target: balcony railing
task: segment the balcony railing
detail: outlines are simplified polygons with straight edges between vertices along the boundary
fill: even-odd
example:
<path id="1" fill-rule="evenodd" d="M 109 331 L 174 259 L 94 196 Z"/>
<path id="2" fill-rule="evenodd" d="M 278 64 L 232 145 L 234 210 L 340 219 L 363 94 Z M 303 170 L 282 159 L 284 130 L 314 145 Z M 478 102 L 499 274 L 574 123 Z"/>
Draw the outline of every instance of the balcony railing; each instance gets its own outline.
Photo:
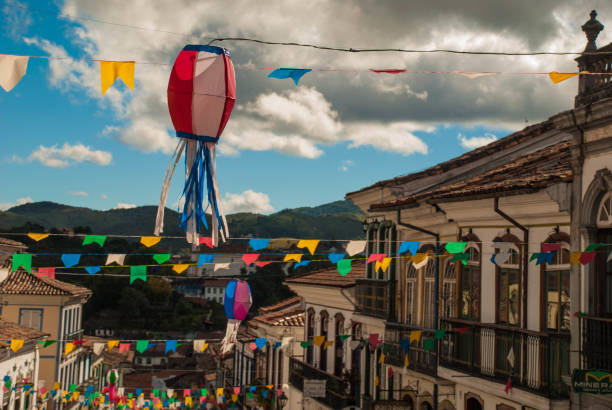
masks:
<path id="1" fill-rule="evenodd" d="M 575 106 L 580 106 L 590 104 L 604 98 L 612 97 L 612 80 L 610 75 L 602 74 L 604 75 L 581 75 L 579 79 L 579 92 L 575 99 Z M 612 54 L 608 53 L 612 51 L 612 43 L 606 46 L 600 48 L 595 52 L 602 52 L 602 55 L 583 55 L 577 58 L 580 71 L 588 71 L 594 73 L 612 73 Z"/>
<path id="2" fill-rule="evenodd" d="M 354 404 L 354 398 L 349 395 L 350 386 L 348 381 L 318 369 L 310 365 L 295 359 L 291 357 L 290 362 L 290 369 L 289 380 L 292 385 L 303 392 L 303 385 L 304 379 L 323 379 L 327 380 L 326 385 L 326 396 L 321 398 L 313 398 L 334 409 L 340 409 Z"/>
<path id="3" fill-rule="evenodd" d="M 424 351 L 424 339 L 432 339 L 434 336 L 434 330 L 423 330 L 419 327 L 396 323 L 387 323 L 385 330 L 385 347 L 387 351 L 385 358 L 386 363 L 400 367 L 404 367 L 406 353 L 399 343 L 403 339 L 409 339 L 411 330 L 422 330 L 422 336 L 419 342 L 413 342 L 410 346 L 408 354 L 409 364 L 408 368 L 412 370 L 430 375 L 435 376 L 437 368 L 436 351 Z"/>
<path id="4" fill-rule="evenodd" d="M 390 293 L 389 291 L 390 285 L 389 281 L 366 279 L 358 279 L 356 285 L 356 311 L 363 314 L 387 319 L 389 311 Z"/>
<path id="5" fill-rule="evenodd" d="M 582 356 L 582 369 L 589 369 L 612 370 L 612 319 L 589 316 L 580 316 L 580 325 L 582 337 L 582 344 L 581 348 Z"/>
<path id="6" fill-rule="evenodd" d="M 553 399 L 568 398 L 568 388 L 562 380 L 562 376 L 569 376 L 569 335 L 540 333 L 493 324 L 484 324 L 455 319 L 441 319 L 442 327 L 448 330 L 440 346 L 440 366 L 446 367 L 470 374 L 504 383 L 511 377 L 513 386 Z M 514 369 L 510 364 L 508 358 L 511 347 L 514 353 Z M 465 332 L 451 331 L 456 328 L 468 328 Z"/>

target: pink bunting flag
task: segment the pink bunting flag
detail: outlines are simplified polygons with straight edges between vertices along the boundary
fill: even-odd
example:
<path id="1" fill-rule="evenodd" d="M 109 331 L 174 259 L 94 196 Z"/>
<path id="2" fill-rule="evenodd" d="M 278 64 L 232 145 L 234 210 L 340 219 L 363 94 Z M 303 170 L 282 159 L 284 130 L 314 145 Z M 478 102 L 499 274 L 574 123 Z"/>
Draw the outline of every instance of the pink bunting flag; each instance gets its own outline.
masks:
<path id="1" fill-rule="evenodd" d="M 389 74 L 395 74 L 404 73 L 407 71 L 404 69 L 383 69 L 381 70 L 369 69 L 370 71 L 378 74 L 382 73 Z"/>
<path id="2" fill-rule="evenodd" d="M 596 253 L 597 252 L 593 251 L 591 252 L 582 252 L 582 253 L 579 260 L 582 265 L 585 265 L 591 262 L 592 262 L 595 257 Z"/>
<path id="3" fill-rule="evenodd" d="M 257 267 L 263 267 L 271 263 L 271 261 L 259 261 L 255 263 Z"/>
<path id="4" fill-rule="evenodd" d="M 240 387 L 233 387 L 233 390 L 234 394 L 238 395 L 239 393 L 240 395 L 240 389 L 241 391 Z"/>
<path id="5" fill-rule="evenodd" d="M 200 237 L 199 240 L 199 245 L 201 245 L 203 244 L 210 248 L 214 248 L 213 247 L 212 237 Z"/>
<path id="6" fill-rule="evenodd" d="M 250 349 L 254 351 L 255 350 L 257 349 L 257 345 L 253 342 L 252 341 L 249 345 Z"/>
<path id="7" fill-rule="evenodd" d="M 369 335 L 369 342 L 371 346 L 371 349 L 374 350 L 376 349 L 377 345 L 382 343 L 383 342 L 378 339 L 379 334 L 377 333 L 373 333 Z"/>
<path id="8" fill-rule="evenodd" d="M 388 378 L 390 379 L 393 375 L 393 371 L 391 367 L 389 367 L 388 370 Z"/>
<path id="9" fill-rule="evenodd" d="M 260 254 L 243 254 L 242 259 L 246 265 L 249 265 L 254 262 L 259 258 Z"/>
<path id="10" fill-rule="evenodd" d="M 542 242 L 541 247 L 542 252 L 549 252 L 558 251 L 561 247 L 561 243 L 543 243 Z"/>
<path id="11" fill-rule="evenodd" d="M 39 268 L 38 271 L 38 277 L 48 276 L 49 277 L 53 279 L 55 279 L 55 268 L 51 267 L 48 267 L 44 268 Z"/>
<path id="12" fill-rule="evenodd" d="M 119 353 L 125 352 L 129 352 L 130 348 L 130 343 L 120 343 L 119 346 Z"/>
<path id="13" fill-rule="evenodd" d="M 382 262 L 386 256 L 386 254 L 370 254 L 368 259 L 367 262 L 368 263 L 374 262 L 374 261 L 378 262 Z"/>

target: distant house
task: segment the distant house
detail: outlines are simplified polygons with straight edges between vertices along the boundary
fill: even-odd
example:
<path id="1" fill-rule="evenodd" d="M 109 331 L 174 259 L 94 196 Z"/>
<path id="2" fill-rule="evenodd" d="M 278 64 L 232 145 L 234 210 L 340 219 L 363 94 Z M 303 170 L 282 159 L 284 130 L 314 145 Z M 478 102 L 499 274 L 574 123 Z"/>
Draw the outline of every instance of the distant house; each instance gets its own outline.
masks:
<path id="1" fill-rule="evenodd" d="M 88 350 L 79 345 L 66 355 L 65 351 L 66 341 L 82 339 L 83 331 L 81 327 L 83 304 L 88 300 L 92 293 L 89 289 L 46 277 L 38 277 L 35 271 L 31 274 L 20 268 L 8 275 L 10 259 L 0 270 L 0 290 L 1 318 L 49 334 L 51 340 L 61 341 L 40 350 L 40 372 L 39 377 L 40 387 L 53 388 L 54 382 L 59 381 L 65 390 L 72 384 L 82 384 L 89 378 L 91 362 L 90 354 Z"/>
<path id="2" fill-rule="evenodd" d="M 48 334 L 41 331 L 22 326 L 5 320 L 0 319 L 0 340 L 4 341 L 0 343 L 0 377 L 9 379 L 1 381 L 5 386 L 9 380 L 12 387 L 18 387 L 18 389 L 0 389 L 0 408 L 14 409 L 31 408 L 32 404 L 36 402 L 36 391 L 38 387 L 38 373 L 40 366 L 38 341 L 45 340 Z M 20 339 L 24 341 L 23 347 L 16 352 L 12 351 L 6 342 L 13 339 Z M 34 393 L 26 395 L 22 388 L 26 385 L 31 385 Z"/>
<path id="3" fill-rule="evenodd" d="M 5 238 L 0 238 L 0 266 L 4 265 L 7 259 L 9 259 L 11 254 L 23 252 L 27 247 L 26 245 L 20 242 Z"/>
<path id="4" fill-rule="evenodd" d="M 221 304 L 224 304 L 225 289 L 227 285 L 230 281 L 230 279 L 213 279 L 204 281 L 204 298 L 208 300 L 217 302 Z"/>

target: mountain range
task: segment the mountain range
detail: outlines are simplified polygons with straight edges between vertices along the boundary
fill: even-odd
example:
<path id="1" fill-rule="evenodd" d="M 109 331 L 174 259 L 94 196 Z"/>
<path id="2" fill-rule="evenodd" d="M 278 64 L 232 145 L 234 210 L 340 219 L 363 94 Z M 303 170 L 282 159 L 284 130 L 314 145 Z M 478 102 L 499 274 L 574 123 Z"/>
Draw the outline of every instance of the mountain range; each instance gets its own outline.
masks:
<path id="1" fill-rule="evenodd" d="M 355 239 L 363 237 L 362 222 L 365 216 L 351 201 L 341 200 L 314 207 L 303 207 L 292 209 L 286 209 L 270 215 L 247 213 L 237 213 L 226 216 L 231 237 L 243 237 L 247 236 L 275 238 L 284 237 L 302 238 Z M 16 206 L 0 213 L 0 228 L 6 231 L 30 224 L 39 225 L 46 229 L 59 228 L 89 227 L 93 233 L 112 235 L 148 235 L 152 234 L 157 210 L 157 206 L 143 206 L 127 209 L 96 210 L 44 201 Z M 175 211 L 167 208 L 164 219 L 165 235 L 180 235 L 184 232 L 179 226 L 179 214 Z"/>

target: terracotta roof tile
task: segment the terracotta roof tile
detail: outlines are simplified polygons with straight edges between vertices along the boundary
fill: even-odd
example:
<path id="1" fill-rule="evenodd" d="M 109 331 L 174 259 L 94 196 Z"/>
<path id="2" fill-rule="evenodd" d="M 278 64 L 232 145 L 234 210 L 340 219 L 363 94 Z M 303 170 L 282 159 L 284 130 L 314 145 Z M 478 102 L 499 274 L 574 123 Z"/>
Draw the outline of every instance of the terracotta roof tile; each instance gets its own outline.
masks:
<path id="1" fill-rule="evenodd" d="M 24 244 L 20 242 L 14 240 L 1 237 L 0 238 L 0 245 L 5 246 L 22 248 L 26 248 L 28 247 Z"/>
<path id="2" fill-rule="evenodd" d="M 411 196 L 380 204 L 373 204 L 370 209 L 374 210 L 387 209 L 419 201 L 428 200 L 438 202 L 447 202 L 474 197 L 484 197 L 503 196 L 534 192 L 551 185 L 563 182 L 569 182 L 573 179 L 570 163 L 570 151 L 571 141 L 564 141 L 518 158 L 498 167 L 465 180 L 437 187 Z"/>
<path id="3" fill-rule="evenodd" d="M 29 340 L 41 339 L 42 338 L 50 335 L 41 331 L 26 327 L 20 325 L 15 323 L 0 319 L 0 340 L 20 339 Z"/>
<path id="4" fill-rule="evenodd" d="M 44 295 L 60 295 L 83 296 L 88 296 L 92 294 L 91 290 L 83 287 L 50 278 L 46 276 L 41 277 L 31 274 L 20 268 L 8 275 L 6 279 L 0 283 L 0 294 Z"/>
<path id="5" fill-rule="evenodd" d="M 304 308 L 299 307 L 288 310 L 283 310 L 281 311 L 268 313 L 263 315 L 256 316 L 252 320 L 270 325 L 277 326 L 304 326 Z"/>
<path id="6" fill-rule="evenodd" d="M 292 283 L 340 287 L 350 287 L 355 285 L 357 279 L 365 277 L 365 262 L 360 260 L 361 261 L 353 261 L 352 270 L 345 276 L 341 276 L 338 272 L 336 267 L 327 268 L 311 272 L 298 277 L 295 277 L 285 280 L 286 283 Z"/>
<path id="7" fill-rule="evenodd" d="M 272 305 L 264 307 L 261 307 L 259 310 L 262 312 L 267 312 L 276 311 L 295 304 L 301 303 L 302 299 L 302 297 L 298 296 L 294 296 L 294 297 L 286 299 L 277 303 L 277 304 Z"/>

